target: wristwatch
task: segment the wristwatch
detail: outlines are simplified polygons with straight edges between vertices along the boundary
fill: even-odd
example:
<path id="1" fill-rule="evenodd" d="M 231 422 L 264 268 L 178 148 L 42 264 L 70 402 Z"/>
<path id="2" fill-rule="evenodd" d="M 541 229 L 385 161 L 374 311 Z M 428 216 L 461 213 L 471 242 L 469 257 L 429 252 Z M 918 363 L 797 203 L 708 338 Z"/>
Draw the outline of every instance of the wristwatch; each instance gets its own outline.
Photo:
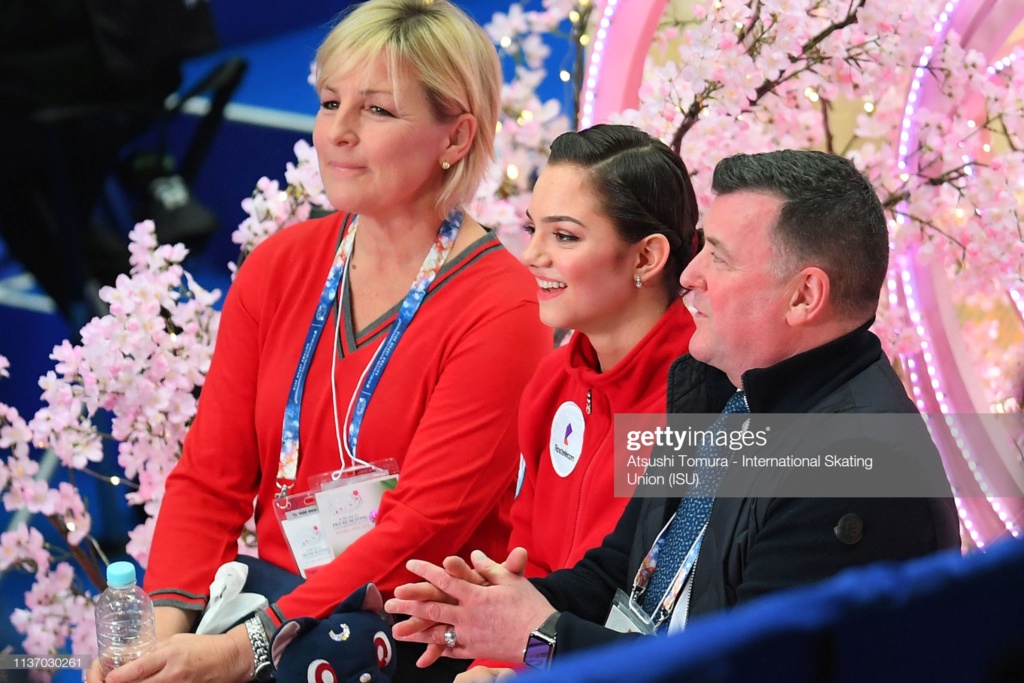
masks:
<path id="1" fill-rule="evenodd" d="M 556 645 L 556 624 L 562 612 L 555 611 L 545 620 L 542 625 L 531 633 L 528 639 L 523 660 L 526 665 L 534 669 L 543 670 L 549 668 L 555 653 Z"/>
<path id="2" fill-rule="evenodd" d="M 274 676 L 274 667 L 270 657 L 269 641 L 265 630 L 258 616 L 253 616 L 245 622 L 247 632 L 254 656 L 254 667 L 250 675 L 252 679 L 262 682 L 267 681 L 272 681 Z"/>

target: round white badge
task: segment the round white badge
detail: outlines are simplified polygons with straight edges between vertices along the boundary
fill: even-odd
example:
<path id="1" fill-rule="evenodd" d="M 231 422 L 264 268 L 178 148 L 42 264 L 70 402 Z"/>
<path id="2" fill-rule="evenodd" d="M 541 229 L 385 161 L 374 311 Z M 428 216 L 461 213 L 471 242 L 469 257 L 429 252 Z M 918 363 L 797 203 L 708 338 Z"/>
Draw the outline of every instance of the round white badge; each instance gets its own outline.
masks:
<path id="1" fill-rule="evenodd" d="M 549 450 L 554 470 L 560 477 L 566 477 L 574 470 L 581 456 L 584 437 L 585 425 L 583 412 L 578 405 L 571 401 L 567 401 L 558 408 L 552 421 L 549 446 Z"/>

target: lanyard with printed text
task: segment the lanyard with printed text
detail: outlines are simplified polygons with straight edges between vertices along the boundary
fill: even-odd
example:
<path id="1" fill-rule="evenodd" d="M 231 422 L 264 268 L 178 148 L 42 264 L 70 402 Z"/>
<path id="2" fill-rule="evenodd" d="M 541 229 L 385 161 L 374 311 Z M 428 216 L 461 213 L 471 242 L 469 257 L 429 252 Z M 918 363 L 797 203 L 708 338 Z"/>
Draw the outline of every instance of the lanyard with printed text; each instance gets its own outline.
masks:
<path id="1" fill-rule="evenodd" d="M 283 421 L 281 451 L 277 479 L 279 490 L 278 497 L 285 496 L 294 485 L 299 457 L 299 427 L 305 382 L 316 346 L 325 325 L 350 259 L 358 224 L 358 216 L 353 222 L 339 245 L 307 335 L 289 392 Z M 422 302 L 428 288 L 445 262 L 462 224 L 463 215 L 461 211 L 453 211 L 441 225 L 436 238 L 399 310 L 390 332 L 375 355 L 363 384 L 358 390 L 358 397 L 348 434 L 348 445 L 351 452 L 355 453 L 359 430 L 366 408 L 384 370 L 397 344 Z"/>

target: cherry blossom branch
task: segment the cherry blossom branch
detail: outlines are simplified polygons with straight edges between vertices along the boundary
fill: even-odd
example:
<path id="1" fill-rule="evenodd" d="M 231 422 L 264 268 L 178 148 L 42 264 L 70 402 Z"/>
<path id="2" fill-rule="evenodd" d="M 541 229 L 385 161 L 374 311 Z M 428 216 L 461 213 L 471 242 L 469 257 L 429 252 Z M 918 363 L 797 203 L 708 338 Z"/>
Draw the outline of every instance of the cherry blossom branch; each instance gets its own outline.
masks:
<path id="1" fill-rule="evenodd" d="M 841 20 L 830 25 L 818 34 L 810 39 L 803 47 L 803 54 L 807 54 L 813 51 L 826 39 L 836 32 L 857 22 L 857 12 L 866 5 L 866 0 L 852 0 L 847 9 L 846 16 Z"/>
<path id="2" fill-rule="evenodd" d="M 104 575 L 99 566 L 99 562 L 93 553 L 91 544 L 88 552 L 84 551 L 80 545 L 75 545 L 68 542 L 68 536 L 69 530 L 63 517 L 58 515 L 47 515 L 47 518 L 68 544 L 68 551 L 85 573 L 94 586 L 101 591 L 107 587 Z"/>
<path id="3" fill-rule="evenodd" d="M 766 32 L 763 24 L 760 20 L 760 14 L 762 7 L 760 0 L 755 0 L 750 19 L 744 27 L 738 31 L 737 36 L 738 43 L 745 43 L 756 27 L 761 26 L 762 30 L 759 35 L 754 37 L 752 41 L 752 45 L 756 45 Z"/>
<path id="4" fill-rule="evenodd" d="M 114 485 L 111 481 L 111 477 L 100 473 L 87 467 L 83 467 L 76 470 L 108 484 Z M 129 488 L 136 490 L 139 488 L 138 484 L 129 479 L 119 478 L 118 485 L 123 485 Z"/>
<path id="5" fill-rule="evenodd" d="M 767 79 L 755 89 L 755 96 L 750 99 L 743 111 L 748 112 L 765 96 L 786 82 L 807 71 L 813 71 L 813 67 L 825 58 L 815 52 L 823 41 L 836 32 L 857 22 L 857 13 L 864 5 L 867 0 L 852 0 L 842 21 L 834 22 L 811 38 L 803 45 L 800 55 L 790 55 L 789 59 L 792 65 L 802 64 L 799 68 L 784 73 L 773 79 Z M 710 92 L 706 89 L 701 96 L 697 96 L 684 115 L 684 119 L 676 129 L 671 139 L 670 146 L 677 154 L 681 151 L 683 137 L 695 125 L 706 105 Z M 753 55 L 757 54 L 756 48 L 751 47 L 747 50 Z M 759 15 L 752 21 L 757 23 Z M 746 35 L 746 28 L 740 35 Z M 708 89 L 713 87 L 710 83 Z"/>
<path id="6" fill-rule="evenodd" d="M 830 153 L 834 154 L 834 140 L 829 118 L 829 114 L 830 102 L 825 98 L 821 96 L 819 103 L 822 116 L 822 124 L 825 137 L 825 149 Z"/>
<path id="7" fill-rule="evenodd" d="M 926 218 L 896 209 L 892 209 L 893 215 L 902 216 L 911 221 L 938 234 L 959 248 L 961 252 L 961 262 L 966 259 L 967 248 L 965 244 L 938 226 L 932 221 Z"/>
<path id="8" fill-rule="evenodd" d="M 1002 114 L 997 114 L 993 119 L 999 123 L 1001 129 L 999 133 L 1003 138 L 1010 149 L 1015 152 L 1020 152 L 1020 147 L 1015 143 Z"/>

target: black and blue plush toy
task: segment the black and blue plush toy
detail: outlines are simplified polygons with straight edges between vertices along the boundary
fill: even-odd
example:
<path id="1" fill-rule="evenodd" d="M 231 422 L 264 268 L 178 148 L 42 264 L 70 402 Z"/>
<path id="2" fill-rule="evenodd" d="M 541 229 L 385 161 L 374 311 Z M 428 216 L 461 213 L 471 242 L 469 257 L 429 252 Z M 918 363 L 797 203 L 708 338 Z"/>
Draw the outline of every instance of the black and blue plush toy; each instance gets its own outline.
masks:
<path id="1" fill-rule="evenodd" d="M 358 589 L 342 602 L 330 616 L 322 620 L 308 617 L 286 621 L 274 636 L 271 645 L 271 655 L 276 668 L 275 679 L 281 683 L 390 683 L 397 667 L 391 631 L 391 619 L 383 611 L 383 599 L 377 587 L 371 583 Z"/>

